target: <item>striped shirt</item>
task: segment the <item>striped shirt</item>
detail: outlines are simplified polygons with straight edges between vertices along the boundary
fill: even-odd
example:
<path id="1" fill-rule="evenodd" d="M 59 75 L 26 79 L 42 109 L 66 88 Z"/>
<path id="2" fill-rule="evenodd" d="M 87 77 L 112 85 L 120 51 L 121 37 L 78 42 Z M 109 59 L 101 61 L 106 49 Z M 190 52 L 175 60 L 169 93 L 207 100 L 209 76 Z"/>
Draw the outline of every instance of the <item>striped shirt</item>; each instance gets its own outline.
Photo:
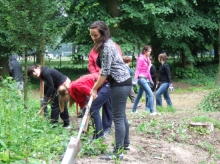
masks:
<path id="1" fill-rule="evenodd" d="M 103 50 L 100 54 L 101 66 L 102 66 L 101 71 L 101 76 L 107 76 L 111 75 L 114 80 L 119 83 L 123 82 L 130 78 L 130 74 L 125 64 L 122 59 L 120 54 L 114 42 L 110 39 L 104 44 L 104 46 Z"/>

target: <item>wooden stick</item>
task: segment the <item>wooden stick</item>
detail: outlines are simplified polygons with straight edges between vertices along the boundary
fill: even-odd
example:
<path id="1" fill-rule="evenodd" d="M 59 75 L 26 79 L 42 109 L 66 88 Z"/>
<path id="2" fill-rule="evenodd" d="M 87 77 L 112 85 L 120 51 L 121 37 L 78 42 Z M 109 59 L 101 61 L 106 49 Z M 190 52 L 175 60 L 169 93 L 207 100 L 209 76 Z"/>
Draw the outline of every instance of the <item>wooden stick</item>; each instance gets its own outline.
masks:
<path id="1" fill-rule="evenodd" d="M 40 109 L 36 115 L 34 116 L 36 117 L 43 112 L 44 108 L 51 102 L 52 98 L 48 100 L 50 101 L 47 102 L 47 104 L 40 108 Z"/>

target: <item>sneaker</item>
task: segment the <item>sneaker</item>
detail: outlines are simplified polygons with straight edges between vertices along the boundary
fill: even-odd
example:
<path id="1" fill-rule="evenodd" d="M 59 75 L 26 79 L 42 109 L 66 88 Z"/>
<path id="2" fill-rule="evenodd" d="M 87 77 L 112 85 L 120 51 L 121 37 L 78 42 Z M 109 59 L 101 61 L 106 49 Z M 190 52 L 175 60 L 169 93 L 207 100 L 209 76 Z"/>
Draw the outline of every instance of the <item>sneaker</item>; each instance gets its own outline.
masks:
<path id="1" fill-rule="evenodd" d="M 137 107 L 141 107 L 142 105 L 143 104 L 138 104 Z"/>
<path id="2" fill-rule="evenodd" d="M 124 150 L 130 150 L 130 146 L 128 145 L 129 146 L 124 146 Z"/>
<path id="3" fill-rule="evenodd" d="M 150 113 L 151 116 L 160 115 L 160 113 L 156 112 L 152 112 L 154 113 Z"/>
<path id="4" fill-rule="evenodd" d="M 136 114 L 134 113 L 138 113 L 138 111 L 134 111 L 136 112 L 131 111 L 131 113 Z"/>
<path id="5" fill-rule="evenodd" d="M 109 135 L 111 135 L 111 129 L 109 128 L 107 128 L 103 130 L 104 136 Z"/>
<path id="6" fill-rule="evenodd" d="M 128 145 L 129 146 L 124 146 L 124 150 L 130 150 L 130 146 Z M 115 145 L 112 143 L 113 148 L 114 146 L 113 150 L 114 152 L 115 148 Z"/>
<path id="7" fill-rule="evenodd" d="M 122 152 L 118 154 L 117 155 L 116 151 L 113 151 L 113 152 L 100 157 L 100 159 L 103 159 L 108 161 L 109 160 L 117 160 L 115 159 L 119 160 L 122 160 L 123 158 L 123 153 Z"/>
<path id="8" fill-rule="evenodd" d="M 63 126 L 64 128 L 68 130 L 72 130 L 73 129 L 70 125 L 68 126 Z"/>

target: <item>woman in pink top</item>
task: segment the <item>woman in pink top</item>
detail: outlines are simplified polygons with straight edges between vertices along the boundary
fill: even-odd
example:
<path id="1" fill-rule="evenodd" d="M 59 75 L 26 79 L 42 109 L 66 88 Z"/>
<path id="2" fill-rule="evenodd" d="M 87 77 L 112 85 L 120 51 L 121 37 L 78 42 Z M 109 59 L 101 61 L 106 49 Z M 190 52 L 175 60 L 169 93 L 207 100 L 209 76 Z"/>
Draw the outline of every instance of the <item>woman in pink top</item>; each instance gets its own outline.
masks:
<path id="1" fill-rule="evenodd" d="M 138 103 L 141 98 L 144 91 L 145 91 L 147 98 L 148 96 L 148 100 L 146 103 L 146 111 L 150 111 L 151 116 L 156 114 L 156 112 L 154 112 L 154 100 L 153 93 L 150 87 L 153 83 L 150 73 L 151 60 L 149 58 L 150 55 L 152 50 L 151 46 L 147 45 L 143 48 L 142 53 L 143 54 L 140 54 L 137 60 L 137 63 L 135 75 L 134 77 L 138 84 L 139 84 L 139 88 L 137 96 L 136 96 L 132 110 L 133 114 L 134 113 L 136 112 Z"/>

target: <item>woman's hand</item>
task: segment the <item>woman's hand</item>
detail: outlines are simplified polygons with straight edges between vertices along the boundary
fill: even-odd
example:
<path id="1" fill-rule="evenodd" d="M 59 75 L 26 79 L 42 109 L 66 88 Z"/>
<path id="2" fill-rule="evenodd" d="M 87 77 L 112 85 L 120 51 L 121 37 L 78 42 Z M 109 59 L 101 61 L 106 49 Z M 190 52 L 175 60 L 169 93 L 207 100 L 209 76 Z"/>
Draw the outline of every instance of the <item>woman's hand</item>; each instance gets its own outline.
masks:
<path id="1" fill-rule="evenodd" d="M 97 93 L 97 90 L 96 89 L 92 89 L 90 93 L 90 94 L 93 98 L 94 101 L 98 96 Z"/>

